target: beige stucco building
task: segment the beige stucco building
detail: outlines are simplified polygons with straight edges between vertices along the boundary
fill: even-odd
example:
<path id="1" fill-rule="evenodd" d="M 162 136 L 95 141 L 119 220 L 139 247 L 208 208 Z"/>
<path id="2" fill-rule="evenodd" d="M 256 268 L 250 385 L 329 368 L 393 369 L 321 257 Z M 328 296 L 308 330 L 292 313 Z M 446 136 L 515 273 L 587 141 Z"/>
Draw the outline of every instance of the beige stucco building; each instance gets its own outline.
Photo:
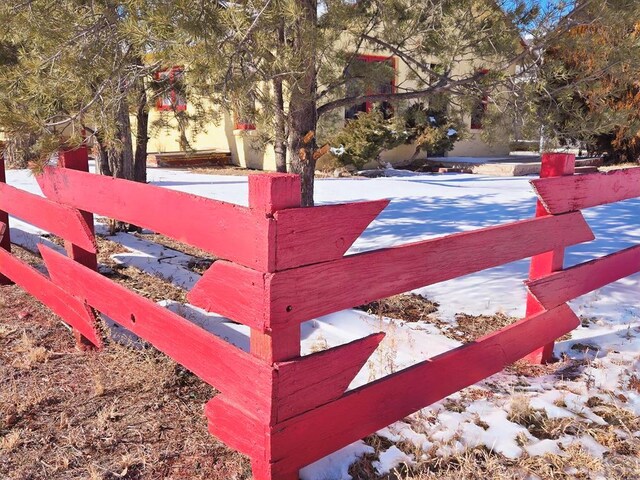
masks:
<path id="1" fill-rule="evenodd" d="M 191 148 L 196 151 L 221 151 L 230 153 L 232 163 L 241 167 L 265 170 L 276 170 L 275 157 L 272 145 L 263 146 L 259 138 L 259 132 L 252 125 L 237 124 L 229 114 L 225 114 L 217 124 L 212 122 L 195 134 L 187 130 L 186 134 Z M 447 156 L 461 156 L 480 157 L 509 155 L 509 138 L 505 131 L 505 138 L 493 138 L 490 144 L 481 138 L 482 128 L 474 122 L 470 115 L 465 115 L 464 120 L 467 131 L 463 139 L 458 141 Z M 154 130 L 149 143 L 148 150 L 150 154 L 176 152 L 180 151 L 180 134 L 176 121 L 169 116 L 163 120 L 170 126 Z M 382 153 L 381 162 L 390 163 L 396 167 L 410 162 L 415 151 L 415 145 L 402 145 L 394 149 Z M 404 85 L 410 87 L 409 68 L 402 60 L 391 55 L 381 56 L 380 52 L 372 53 L 370 57 L 392 60 L 395 74 L 394 85 Z M 479 61 L 459 62 L 452 76 L 461 76 L 484 67 Z M 157 121 L 162 114 L 167 115 L 161 98 L 151 111 L 150 118 L 151 122 Z M 193 107 L 186 102 L 179 107 L 193 114 Z M 345 118 L 345 110 L 337 111 L 336 118 Z M 425 158 L 427 154 L 423 152 L 416 158 Z M 369 57 L 363 53 L 361 57 Z"/>

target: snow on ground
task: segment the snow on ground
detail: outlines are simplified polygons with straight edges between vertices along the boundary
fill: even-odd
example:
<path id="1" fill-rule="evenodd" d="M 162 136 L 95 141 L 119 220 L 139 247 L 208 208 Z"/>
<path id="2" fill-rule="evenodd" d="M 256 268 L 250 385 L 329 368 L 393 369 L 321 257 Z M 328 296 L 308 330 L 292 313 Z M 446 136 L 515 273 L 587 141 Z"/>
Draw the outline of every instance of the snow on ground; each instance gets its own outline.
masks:
<path id="1" fill-rule="evenodd" d="M 558 343 L 555 354 L 585 361 L 580 371 L 567 380 L 554 375 L 524 379 L 514 374 L 501 373 L 475 386 L 475 399 L 461 392 L 377 433 L 393 442 L 409 442 L 425 455 L 447 457 L 479 445 L 510 458 L 549 454 L 565 455 L 572 444 L 599 458 L 608 450 L 587 434 L 566 435 L 556 438 L 537 438 L 511 417 L 522 404 L 551 420 L 567 419 L 593 425 L 606 424 L 598 401 L 616 404 L 640 416 L 640 393 L 627 387 L 640 368 L 640 309 L 638 305 L 639 275 L 634 275 L 570 302 L 573 309 L 583 320 L 583 325 L 574 332 L 571 339 Z M 316 200 L 320 204 L 391 198 L 391 203 L 354 244 L 348 254 L 529 218 L 535 210 L 535 197 L 525 177 L 495 177 L 460 174 L 431 175 L 398 172 L 398 176 L 370 179 L 327 179 L 316 181 Z M 460 345 L 444 336 L 436 326 L 421 322 L 412 324 L 374 317 L 357 310 L 346 310 L 307 322 L 302 328 L 304 354 L 339 345 L 381 330 L 388 333 L 383 343 L 352 384 L 352 388 Z M 440 304 L 438 318 L 452 323 L 457 312 L 475 315 L 501 312 L 515 317 L 524 315 L 525 291 L 522 282 L 526 279 L 529 261 L 523 260 L 415 291 Z M 566 265 L 573 265 L 637 244 L 640 239 L 640 198 L 584 211 L 586 218 L 596 235 L 597 240 L 567 249 Z M 183 288 L 190 290 L 200 277 L 186 267 L 194 258 L 124 232 L 110 238 L 130 250 L 113 256 L 114 260 L 168 280 Z M 245 205 L 248 193 L 247 178 L 194 174 L 175 170 L 151 169 L 148 178 L 155 185 Z M 361 456 L 373 452 L 370 446 L 358 442 L 302 470 L 303 480 L 349 479 L 348 466 Z M 165 302 L 165 306 L 242 348 L 248 349 L 248 329 L 191 306 Z M 402 464 L 410 464 L 421 459 L 394 446 L 382 451 L 373 466 L 380 475 Z M 11 223 L 12 240 L 33 250 L 34 243 L 43 241 L 38 229 L 14 219 Z M 26 171 L 8 171 L 9 184 L 40 194 L 33 177 Z M 640 436 L 640 432 L 625 431 L 622 427 L 617 435 Z M 458 403 L 460 408 L 450 409 L 450 402 Z"/>

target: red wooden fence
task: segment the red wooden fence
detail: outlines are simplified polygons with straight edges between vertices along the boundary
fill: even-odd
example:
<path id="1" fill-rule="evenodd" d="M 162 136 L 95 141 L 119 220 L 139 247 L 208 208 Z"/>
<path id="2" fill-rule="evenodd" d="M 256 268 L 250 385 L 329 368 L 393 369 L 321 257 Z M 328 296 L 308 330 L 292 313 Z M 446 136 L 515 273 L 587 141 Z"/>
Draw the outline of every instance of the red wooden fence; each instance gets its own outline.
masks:
<path id="1" fill-rule="evenodd" d="M 536 218 L 345 257 L 346 251 L 389 202 L 381 201 L 301 208 L 299 177 L 274 173 L 249 177 L 249 208 L 152 186 L 89 174 L 86 149 L 61 154 L 60 168 L 49 167 L 37 178 L 46 198 L 24 192 L 5 184 L 3 163 L 0 168 L 0 279 L 17 283 L 47 305 L 77 331 L 80 341 L 102 347 L 93 309 L 100 311 L 158 348 L 221 392 L 205 406 L 210 431 L 229 445 L 251 457 L 256 480 L 294 480 L 300 468 L 446 396 L 497 372 L 525 355 L 536 361 L 549 360 L 554 340 L 580 325 L 566 301 L 640 270 L 640 245 L 563 271 L 563 249 L 595 238 L 579 210 L 640 195 L 640 168 L 605 174 L 573 175 L 574 157 L 563 155 L 544 155 L 541 179 L 532 182 L 539 197 Z M 349 385 L 383 339 L 382 332 L 313 355 L 300 355 L 300 324 L 314 317 L 532 256 L 526 318 L 485 337 L 348 392 Z M 251 328 L 250 352 L 245 352 L 170 311 L 97 273 L 93 213 L 133 223 L 198 247 L 224 259 L 214 263 L 188 295 L 190 303 L 221 314 Z M 39 246 L 50 276 L 45 276 L 10 254 L 9 214 L 65 238 L 68 257 Z"/>

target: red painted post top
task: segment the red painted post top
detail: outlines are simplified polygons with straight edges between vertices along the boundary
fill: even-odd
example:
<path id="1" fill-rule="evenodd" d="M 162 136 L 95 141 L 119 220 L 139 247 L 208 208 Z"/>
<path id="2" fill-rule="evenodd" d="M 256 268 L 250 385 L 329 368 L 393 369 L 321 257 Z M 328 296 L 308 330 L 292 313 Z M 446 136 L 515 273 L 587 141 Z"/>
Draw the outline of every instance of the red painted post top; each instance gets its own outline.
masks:
<path id="1" fill-rule="evenodd" d="M 543 153 L 541 160 L 541 168 L 540 177 L 545 178 L 565 176 L 569 176 L 575 174 L 575 155 L 571 154 Z M 534 280 L 550 274 L 563 268 L 564 258 L 564 247 L 532 257 L 531 262 L 529 276 L 529 280 Z M 535 364 L 546 363 L 552 360 L 554 344 L 551 343 L 531 353 L 526 359 Z M 529 293 L 527 297 L 526 316 L 529 317 L 544 311 L 544 307 Z M 536 206 L 536 217 L 541 217 L 548 216 L 549 214 L 539 199 Z"/>
<path id="2" fill-rule="evenodd" d="M 571 154 L 547 153 L 543 153 L 541 161 L 542 161 L 541 168 L 540 177 L 543 178 L 573 175 L 575 172 L 575 155 Z"/>
<path id="3" fill-rule="evenodd" d="M 87 172 L 89 171 L 89 164 L 88 147 L 84 145 L 72 150 L 59 150 L 59 166 L 65 168 Z"/>
<path id="4" fill-rule="evenodd" d="M 253 175 L 249 177 L 249 200 L 250 208 L 268 214 L 272 214 L 279 210 L 300 207 L 301 203 L 301 183 L 300 176 L 295 174 L 275 173 Z"/>

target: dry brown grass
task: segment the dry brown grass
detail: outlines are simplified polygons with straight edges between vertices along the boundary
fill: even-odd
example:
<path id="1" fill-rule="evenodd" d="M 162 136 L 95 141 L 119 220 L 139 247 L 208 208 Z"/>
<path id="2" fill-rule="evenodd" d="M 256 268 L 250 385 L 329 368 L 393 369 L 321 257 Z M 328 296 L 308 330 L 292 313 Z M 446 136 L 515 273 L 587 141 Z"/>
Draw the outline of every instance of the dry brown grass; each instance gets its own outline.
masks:
<path id="1" fill-rule="evenodd" d="M 10 480 L 39 479 L 197 479 L 251 479 L 249 462 L 246 458 L 228 449 L 208 434 L 202 407 L 216 392 L 154 349 L 134 350 L 113 343 L 101 352 L 84 353 L 76 351 L 72 335 L 48 310 L 16 287 L 2 287 L 0 353 L 0 478 Z M 32 314 L 21 321 L 17 313 L 26 309 Z"/>
<path id="2" fill-rule="evenodd" d="M 169 237 L 155 233 L 151 234 L 137 233 L 136 236 L 157 244 L 162 245 L 173 250 L 181 252 L 194 257 L 194 259 L 188 266 L 189 269 L 199 274 L 203 274 L 218 258 L 205 251 L 187 244 L 175 240 Z"/>
<path id="3" fill-rule="evenodd" d="M 374 315 L 402 320 L 407 322 L 430 321 L 434 321 L 433 313 L 437 312 L 439 305 L 417 294 L 400 294 L 363 305 L 355 308 L 365 311 L 370 314 Z"/>

